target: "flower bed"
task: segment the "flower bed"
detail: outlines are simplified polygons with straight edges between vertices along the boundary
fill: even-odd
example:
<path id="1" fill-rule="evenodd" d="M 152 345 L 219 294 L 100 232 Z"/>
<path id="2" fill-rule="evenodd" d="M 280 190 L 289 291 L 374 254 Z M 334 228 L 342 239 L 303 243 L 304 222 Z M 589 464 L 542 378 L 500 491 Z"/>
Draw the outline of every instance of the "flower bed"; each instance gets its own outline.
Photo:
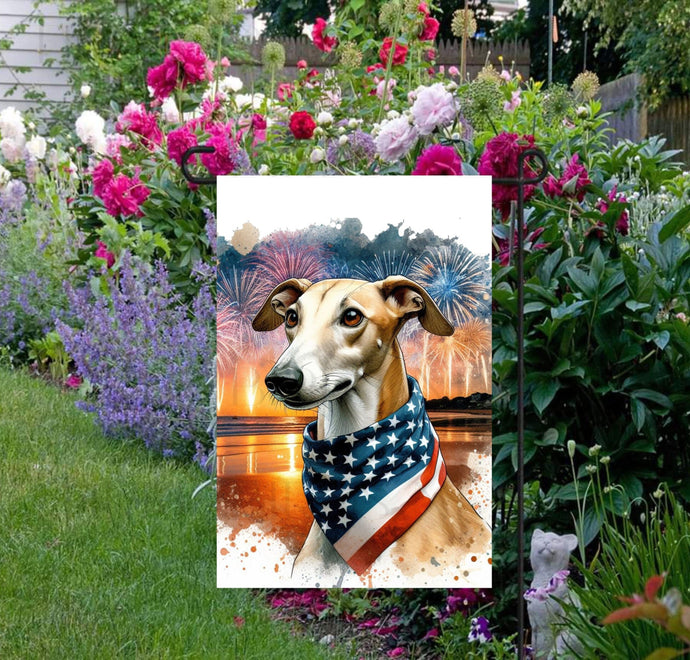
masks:
<path id="1" fill-rule="evenodd" d="M 94 110 L 84 111 L 75 124 L 76 136 L 49 142 L 40 135 L 45 130 L 8 107 L 0 113 L 3 165 L 0 174 L 0 300 L 0 338 L 4 359 L 50 370 L 54 377 L 79 387 L 107 430 L 120 436 L 135 435 L 160 451 L 206 461 L 210 446 L 203 411 L 210 395 L 215 234 L 213 188 L 186 183 L 179 170 L 184 151 L 200 144 L 215 150 L 189 160 L 197 175 L 517 175 L 517 156 L 532 145 L 546 152 L 552 171 L 543 184 L 525 188 L 525 289 L 527 534 L 538 522 L 563 532 L 570 527 L 569 511 L 574 514 L 584 563 L 592 552 L 585 550 L 608 517 L 635 516 L 663 480 L 685 508 L 690 498 L 688 434 L 690 401 L 690 241 L 688 237 L 690 179 L 656 137 L 637 144 L 611 140 L 589 74 L 569 88 L 525 80 L 509 66 L 487 66 L 473 82 L 462 81 L 458 67 L 441 70 L 433 65 L 434 20 L 426 3 L 391 3 L 380 9 L 384 39 L 358 27 L 356 13 L 342 13 L 333 24 L 318 20 L 313 31 L 315 61 L 320 50 L 338 59 L 334 70 L 302 63 L 296 81 L 281 80 L 284 55 L 279 44 L 267 44 L 263 58 L 266 76 L 249 91 L 220 52 L 214 63 L 195 42 L 174 41 L 163 61 L 149 71 L 152 101 L 132 100 L 107 119 Z M 513 626 L 515 553 L 516 355 L 517 276 L 515 266 L 514 189 L 495 184 L 494 195 L 494 591 L 491 622 L 507 632 Z M 604 467 L 615 495 L 596 507 L 592 485 Z M 405 640 L 434 645 L 428 630 L 411 632 Z"/>

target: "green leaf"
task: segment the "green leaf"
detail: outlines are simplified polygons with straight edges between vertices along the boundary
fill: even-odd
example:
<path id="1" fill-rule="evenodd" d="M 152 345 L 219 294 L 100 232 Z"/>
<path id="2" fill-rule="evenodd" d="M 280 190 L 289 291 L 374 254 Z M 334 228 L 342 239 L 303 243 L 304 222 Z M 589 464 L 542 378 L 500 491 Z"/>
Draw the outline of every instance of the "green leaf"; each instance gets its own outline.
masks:
<path id="1" fill-rule="evenodd" d="M 669 214 L 665 223 L 659 233 L 659 242 L 662 243 L 672 236 L 673 236 L 683 231 L 690 223 L 690 205 L 684 207 L 676 212 Z"/>
<path id="2" fill-rule="evenodd" d="M 670 341 L 670 333 L 666 330 L 664 330 L 656 333 L 653 333 L 652 338 L 653 342 L 663 351 Z"/>
<path id="3" fill-rule="evenodd" d="M 676 658 L 682 655 L 682 651 L 668 647 L 664 647 L 657 649 L 645 657 L 645 660 L 669 660 L 673 658 Z"/>
<path id="4" fill-rule="evenodd" d="M 541 381 L 535 386 L 532 392 L 532 401 L 540 416 L 552 401 L 560 386 L 558 379 L 552 379 L 554 380 Z"/>
<path id="5" fill-rule="evenodd" d="M 643 399 L 651 402 L 670 410 L 674 407 L 671 401 L 665 394 L 652 390 L 643 388 L 633 391 L 630 395 L 636 399 Z"/>
<path id="6" fill-rule="evenodd" d="M 631 400 L 631 408 L 632 418 L 635 425 L 637 431 L 639 432 L 644 425 L 645 420 L 647 411 L 647 407 L 639 399 L 633 398 Z"/>
<path id="7" fill-rule="evenodd" d="M 556 428 L 551 427 L 545 432 L 543 436 L 541 441 L 543 445 L 548 446 L 554 445 L 558 443 L 559 437 L 560 434 Z"/>

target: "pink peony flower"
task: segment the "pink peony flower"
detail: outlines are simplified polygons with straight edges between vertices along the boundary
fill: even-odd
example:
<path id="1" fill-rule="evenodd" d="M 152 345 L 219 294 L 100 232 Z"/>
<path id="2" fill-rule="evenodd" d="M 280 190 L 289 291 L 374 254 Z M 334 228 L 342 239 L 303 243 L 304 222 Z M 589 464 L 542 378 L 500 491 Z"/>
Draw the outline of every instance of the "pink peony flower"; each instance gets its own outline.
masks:
<path id="1" fill-rule="evenodd" d="M 101 241 L 97 241 L 97 248 L 94 253 L 94 256 L 105 260 L 107 268 L 110 269 L 115 262 L 115 255 L 111 252 L 107 250 L 107 246 Z"/>
<path id="2" fill-rule="evenodd" d="M 140 207 L 150 194 L 149 188 L 142 183 L 137 175 L 131 178 L 121 173 L 114 177 L 112 181 L 105 187 L 102 198 L 107 211 L 111 215 L 115 217 L 122 215 L 124 216 L 135 215 L 142 218 L 143 212 Z"/>
<path id="3" fill-rule="evenodd" d="M 326 36 L 324 32 L 327 26 L 327 22 L 322 18 L 317 18 L 312 29 L 312 39 L 315 46 L 320 50 L 327 53 L 332 51 L 337 43 L 337 39 L 334 37 Z"/>
<path id="4" fill-rule="evenodd" d="M 280 101 L 292 98 L 294 87 L 292 83 L 280 83 L 277 87 L 277 96 Z"/>
<path id="5" fill-rule="evenodd" d="M 434 18 L 427 15 L 424 20 L 422 31 L 419 37 L 420 41 L 431 41 L 435 39 L 438 33 L 440 25 L 438 20 Z"/>
<path id="6" fill-rule="evenodd" d="M 418 11 L 426 16 L 429 16 L 429 11 L 428 6 L 426 2 L 420 2 L 417 8 Z"/>
<path id="7" fill-rule="evenodd" d="M 106 158 L 100 161 L 92 170 L 92 177 L 95 195 L 101 198 L 103 197 L 103 193 L 108 184 L 111 182 L 114 176 L 114 167 L 112 161 Z"/>
<path id="8" fill-rule="evenodd" d="M 548 196 L 552 198 L 559 197 L 563 195 L 563 190 L 561 185 L 558 180 L 553 175 L 549 174 L 542 184 L 544 193 Z"/>
<path id="9" fill-rule="evenodd" d="M 484 175 L 489 175 L 496 178 L 515 178 L 518 174 L 518 158 L 521 153 L 534 146 L 534 137 L 530 135 L 520 136 L 514 133 L 507 133 L 503 132 L 491 139 L 487 143 L 478 163 L 478 173 Z M 492 200 L 493 206 L 501 211 L 503 218 L 507 217 L 510 211 L 510 203 L 517 200 L 518 191 L 517 187 L 496 184 L 492 184 Z M 527 185 L 523 187 L 525 200 L 529 199 L 533 194 L 535 186 Z M 525 162 L 523 173 L 524 178 L 532 176 L 529 163 Z"/>
<path id="10" fill-rule="evenodd" d="M 511 78 L 511 76 L 510 72 L 504 69 L 503 68 L 500 74 L 499 74 L 501 79 L 502 79 L 506 82 L 510 82 Z"/>
<path id="11" fill-rule="evenodd" d="M 255 131 L 258 130 L 265 130 L 267 127 L 267 123 L 265 118 L 260 114 L 254 113 L 252 117 L 252 127 Z"/>
<path id="12" fill-rule="evenodd" d="M 415 168 L 412 173 L 414 175 L 462 175 L 462 160 L 453 147 L 435 144 L 424 150 L 417 160 Z"/>
<path id="13" fill-rule="evenodd" d="M 388 82 L 386 98 L 387 101 L 393 99 L 393 89 L 397 86 L 397 81 L 391 77 Z M 385 79 L 380 80 L 377 85 L 376 94 L 379 98 L 383 98 L 385 91 L 386 87 L 386 83 Z"/>
<path id="14" fill-rule="evenodd" d="M 450 125 L 456 117 L 457 109 L 453 95 L 445 89 L 443 83 L 436 83 L 428 87 L 423 87 L 417 90 L 417 95 L 411 109 L 413 118 L 420 135 L 428 135 L 438 128 Z"/>
<path id="15" fill-rule="evenodd" d="M 134 101 L 130 101 L 118 118 L 116 125 L 116 129 L 121 132 L 128 131 L 140 135 L 144 143 L 151 149 L 162 142 L 163 138 L 163 134 L 157 123 L 156 115 L 147 112 L 143 105 L 138 104 Z"/>
<path id="16" fill-rule="evenodd" d="M 167 136 L 167 149 L 168 157 L 179 165 L 182 165 L 182 155 L 190 148 L 198 145 L 196 135 L 185 125 L 169 132 Z M 190 162 L 195 162 L 195 156 L 191 157 Z"/>
<path id="17" fill-rule="evenodd" d="M 132 142 L 127 136 L 120 133 L 106 134 L 106 154 L 117 161 L 118 163 L 122 164 L 122 159 L 121 148 L 128 148 L 132 146 Z"/>
<path id="18" fill-rule="evenodd" d="M 405 156 L 418 138 L 418 132 L 415 126 L 410 124 L 407 117 L 401 116 L 384 124 L 375 140 L 375 145 L 377 152 L 383 160 L 390 162 L 394 162 Z"/>
<path id="19" fill-rule="evenodd" d="M 301 70 L 302 69 L 306 69 L 308 65 L 306 61 L 307 60 L 301 59 L 296 64 L 297 68 Z"/>
<path id="20" fill-rule="evenodd" d="M 406 652 L 405 648 L 401 646 L 398 646 L 388 651 L 386 655 L 391 658 L 399 657 L 405 654 Z"/>
<path id="21" fill-rule="evenodd" d="M 189 85 L 209 78 L 209 61 L 199 43 L 177 40 L 170 43 L 170 52 L 166 55 L 162 64 L 149 70 L 147 76 L 147 84 L 153 88 L 155 97 L 159 100 L 166 99 L 179 84 L 182 89 Z"/>
<path id="22" fill-rule="evenodd" d="M 387 65 L 391 52 L 393 40 L 390 36 L 383 39 L 383 43 L 379 51 L 379 57 L 380 61 L 384 67 Z M 408 47 L 396 42 L 392 60 L 393 65 L 401 65 L 405 63 L 406 58 L 408 51 Z"/>
<path id="23" fill-rule="evenodd" d="M 233 140 L 231 123 L 226 124 L 218 123 L 209 127 L 210 137 L 204 145 L 214 147 L 215 151 L 213 153 L 201 155 L 201 160 L 204 165 L 212 175 L 225 175 L 230 173 L 234 170 L 235 164 L 234 159 L 237 151 L 236 146 Z"/>
<path id="24" fill-rule="evenodd" d="M 65 385 L 70 388 L 74 388 L 75 389 L 80 387 L 83 381 L 81 377 L 74 373 L 71 373 L 65 382 Z"/>
<path id="25" fill-rule="evenodd" d="M 448 69 L 448 74 L 451 76 L 458 76 L 461 74 L 457 66 L 451 65 Z"/>

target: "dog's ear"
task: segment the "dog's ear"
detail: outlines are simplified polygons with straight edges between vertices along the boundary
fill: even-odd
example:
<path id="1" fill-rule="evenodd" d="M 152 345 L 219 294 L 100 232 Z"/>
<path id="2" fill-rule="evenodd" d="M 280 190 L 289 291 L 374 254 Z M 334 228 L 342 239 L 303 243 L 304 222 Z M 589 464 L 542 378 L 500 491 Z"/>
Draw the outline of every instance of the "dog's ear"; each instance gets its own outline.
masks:
<path id="1" fill-rule="evenodd" d="M 253 329 L 257 331 L 269 331 L 273 330 L 282 324 L 287 308 L 297 300 L 312 284 L 309 280 L 293 278 L 284 281 L 280 284 L 269 294 L 260 310 L 254 318 L 252 322 Z"/>
<path id="2" fill-rule="evenodd" d="M 435 335 L 448 336 L 453 334 L 454 328 L 442 313 L 438 307 L 423 287 L 403 276 L 391 276 L 377 283 L 387 304 L 396 310 L 400 316 L 417 316 L 423 328 Z"/>

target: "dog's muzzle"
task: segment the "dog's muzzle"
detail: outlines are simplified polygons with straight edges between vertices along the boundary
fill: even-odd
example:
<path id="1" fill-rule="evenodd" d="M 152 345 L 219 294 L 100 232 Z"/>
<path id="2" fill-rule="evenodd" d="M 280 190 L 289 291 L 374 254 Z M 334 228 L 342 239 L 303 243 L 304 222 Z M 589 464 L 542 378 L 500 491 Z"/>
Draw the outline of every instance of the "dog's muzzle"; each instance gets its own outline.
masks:
<path id="1" fill-rule="evenodd" d="M 277 397 L 288 398 L 295 395 L 301 389 L 303 382 L 303 374 L 301 370 L 291 367 L 286 367 L 279 370 L 272 369 L 264 380 L 267 388 L 270 393 Z"/>

